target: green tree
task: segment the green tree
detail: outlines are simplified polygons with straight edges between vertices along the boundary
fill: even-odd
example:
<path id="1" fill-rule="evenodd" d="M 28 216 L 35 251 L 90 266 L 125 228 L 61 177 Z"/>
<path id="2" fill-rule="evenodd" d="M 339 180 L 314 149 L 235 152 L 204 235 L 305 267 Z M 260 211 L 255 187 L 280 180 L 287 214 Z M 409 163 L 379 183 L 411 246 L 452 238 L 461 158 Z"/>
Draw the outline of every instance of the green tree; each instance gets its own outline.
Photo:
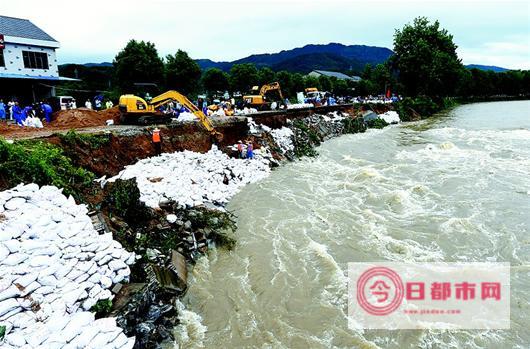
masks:
<path id="1" fill-rule="evenodd" d="M 271 69 L 267 67 L 264 67 L 258 70 L 258 83 L 260 86 L 262 85 L 271 83 L 276 81 L 276 76 L 275 72 Z"/>
<path id="2" fill-rule="evenodd" d="M 293 73 L 292 76 L 291 81 L 292 79 L 292 87 L 294 92 L 303 92 L 305 87 L 304 86 L 304 77 L 302 74 L 298 73 Z"/>
<path id="3" fill-rule="evenodd" d="M 453 94 L 462 71 L 463 67 L 456 53 L 457 46 L 453 43 L 453 37 L 446 30 L 441 28 L 438 20 L 431 24 L 426 17 L 417 17 L 412 24 L 407 24 L 400 30 L 396 30 L 394 37 L 394 55 L 391 59 L 393 67 L 398 71 L 400 81 L 404 87 L 406 95 L 415 96 L 419 95 L 434 96 L 445 96 Z"/>
<path id="4" fill-rule="evenodd" d="M 139 82 L 146 82 L 159 84 L 163 82 L 164 72 L 164 64 L 162 60 L 159 56 L 154 44 L 150 42 L 131 40 L 127 43 L 124 49 L 117 54 L 113 62 L 114 68 L 114 78 L 115 84 L 121 92 L 134 92 L 134 83 Z"/>
<path id="5" fill-rule="evenodd" d="M 243 64 L 234 64 L 230 70 L 230 75 L 229 79 L 230 87 L 233 92 L 238 91 L 244 93 L 250 90 L 250 88 L 258 83 L 258 72 L 254 64 L 248 63 Z"/>
<path id="6" fill-rule="evenodd" d="M 372 77 L 371 79 L 374 84 L 375 89 L 374 94 L 385 94 L 387 89 L 394 91 L 397 85 L 394 77 L 390 70 L 389 65 L 385 63 L 383 64 L 379 64 L 373 69 L 372 73 Z"/>
<path id="7" fill-rule="evenodd" d="M 350 94 L 350 90 L 345 80 L 339 79 L 337 79 L 333 84 L 333 88 L 332 92 L 337 95 L 340 96 L 344 96 Z"/>
<path id="8" fill-rule="evenodd" d="M 186 95 L 189 94 L 196 93 L 198 89 L 201 75 L 201 70 L 198 64 L 192 59 L 188 55 L 185 51 L 179 50 L 175 55 L 168 55 L 166 58 L 166 64 L 165 68 L 166 76 L 166 87 L 169 89 L 174 89 Z"/>
<path id="9" fill-rule="evenodd" d="M 296 91 L 294 91 L 293 81 L 292 79 L 292 75 L 290 72 L 286 71 L 281 71 L 276 74 L 277 80 L 279 83 L 281 87 L 284 97 L 290 97 L 295 95 Z"/>
<path id="10" fill-rule="evenodd" d="M 373 68 L 371 64 L 366 64 L 361 74 L 362 79 L 367 80 L 371 80 L 372 78 Z"/>
<path id="11" fill-rule="evenodd" d="M 211 68 L 206 71 L 203 75 L 202 80 L 202 84 L 205 90 L 210 94 L 214 93 L 217 91 L 226 91 L 229 87 L 228 74 L 217 68 Z"/>
<path id="12" fill-rule="evenodd" d="M 320 90 L 322 89 L 320 83 L 319 79 L 316 77 L 310 76 L 306 76 L 304 80 L 304 89 L 314 87 Z"/>
<path id="13" fill-rule="evenodd" d="M 318 77 L 322 91 L 323 91 L 327 92 L 332 90 L 332 83 L 330 78 L 322 75 Z"/>

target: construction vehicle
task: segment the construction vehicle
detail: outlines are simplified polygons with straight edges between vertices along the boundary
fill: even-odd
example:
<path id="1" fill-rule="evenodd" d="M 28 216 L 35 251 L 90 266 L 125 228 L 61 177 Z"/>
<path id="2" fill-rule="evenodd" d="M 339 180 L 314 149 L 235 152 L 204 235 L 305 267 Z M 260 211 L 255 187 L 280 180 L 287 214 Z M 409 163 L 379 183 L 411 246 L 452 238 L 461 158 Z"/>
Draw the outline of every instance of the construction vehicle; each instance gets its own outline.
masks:
<path id="1" fill-rule="evenodd" d="M 171 119 L 171 114 L 164 114 L 160 109 L 172 102 L 181 104 L 197 117 L 206 130 L 212 134 L 217 141 L 221 141 L 223 136 L 220 132 L 216 131 L 210 119 L 196 106 L 185 96 L 176 91 L 171 90 L 154 97 L 148 102 L 142 98 L 131 94 L 122 95 L 119 100 L 119 109 L 121 113 L 121 121 L 125 124 L 148 124 L 169 122 Z"/>
<path id="2" fill-rule="evenodd" d="M 255 94 L 243 96 L 243 100 L 246 106 L 258 109 L 259 110 L 269 109 L 271 103 L 267 101 L 266 94 L 272 91 L 277 91 L 280 99 L 280 103 L 282 104 L 284 103 L 284 99 L 279 82 L 273 82 L 275 83 L 266 84 L 261 87 L 258 94 Z M 252 89 L 253 94 L 258 90 L 258 86 L 254 86 Z"/>
<path id="3" fill-rule="evenodd" d="M 319 91 L 316 87 L 305 88 L 305 101 L 306 103 L 310 103 L 316 106 L 321 106 L 320 101 L 324 99 L 325 98 L 327 93 Z"/>
<path id="4" fill-rule="evenodd" d="M 307 88 L 303 91 L 305 91 L 306 98 L 311 99 L 315 99 L 318 97 L 322 98 L 322 93 L 315 87 L 309 87 L 311 88 Z"/>

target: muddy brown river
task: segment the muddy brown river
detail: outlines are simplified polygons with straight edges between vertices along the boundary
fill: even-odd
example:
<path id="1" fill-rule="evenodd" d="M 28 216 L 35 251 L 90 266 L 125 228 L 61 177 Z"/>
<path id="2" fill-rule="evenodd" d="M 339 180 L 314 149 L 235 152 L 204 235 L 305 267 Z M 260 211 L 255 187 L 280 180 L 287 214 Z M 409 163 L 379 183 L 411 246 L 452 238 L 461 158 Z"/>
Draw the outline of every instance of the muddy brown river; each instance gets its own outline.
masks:
<path id="1" fill-rule="evenodd" d="M 183 301 L 182 324 L 176 329 L 177 347 L 185 348 L 530 348 L 530 101 L 482 103 L 465 105 L 432 119 L 342 137 L 328 141 L 318 149 L 320 156 L 287 164 L 276 170 L 266 180 L 247 186 L 233 198 L 228 208 L 238 216 L 237 246 L 233 251 L 217 250 L 201 260 L 194 269 L 189 291 Z M 426 261 L 469 262 L 499 261 L 511 263 L 511 329 L 492 331 L 375 330 L 353 331 L 347 328 L 347 263 L 366 261 Z"/>

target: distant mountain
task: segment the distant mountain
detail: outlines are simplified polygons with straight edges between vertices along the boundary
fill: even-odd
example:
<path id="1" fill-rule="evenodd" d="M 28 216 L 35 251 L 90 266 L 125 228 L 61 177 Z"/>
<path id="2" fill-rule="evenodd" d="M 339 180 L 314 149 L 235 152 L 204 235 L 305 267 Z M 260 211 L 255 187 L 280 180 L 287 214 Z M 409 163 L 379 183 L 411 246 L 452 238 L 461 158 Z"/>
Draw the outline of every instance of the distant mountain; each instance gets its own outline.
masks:
<path id="1" fill-rule="evenodd" d="M 195 61 L 198 63 L 201 68 L 201 69 L 206 70 L 212 68 L 217 68 L 226 71 L 230 70 L 230 69 L 233 64 L 234 63 L 228 62 L 216 62 L 209 59 L 196 59 Z"/>
<path id="2" fill-rule="evenodd" d="M 470 69 L 474 69 L 473 68 L 485 71 L 504 72 L 508 71 L 509 69 L 496 66 L 483 65 L 475 64 L 469 64 L 465 66 Z"/>
<path id="3" fill-rule="evenodd" d="M 296 72 L 307 73 L 313 69 L 347 71 L 351 69 L 360 70 L 367 64 L 372 64 L 374 65 L 385 62 L 393 53 L 389 48 L 360 45 L 345 45 L 337 43 L 332 43 L 324 45 L 307 45 L 302 47 L 270 54 L 256 54 L 230 62 L 216 62 L 206 59 L 202 59 L 196 60 L 203 70 L 214 67 L 227 71 L 235 64 L 248 63 L 253 63 L 259 68 L 267 66 L 275 70 L 288 70 Z"/>
<path id="4" fill-rule="evenodd" d="M 114 65 L 110 62 L 103 62 L 101 63 L 87 63 L 83 64 L 84 66 L 89 67 L 109 67 Z"/>
<path id="5" fill-rule="evenodd" d="M 364 64 L 354 59 L 350 59 L 336 54 L 328 53 L 310 53 L 301 55 L 288 59 L 282 61 L 276 64 L 272 65 L 272 69 L 276 71 L 285 70 L 290 71 L 294 71 L 306 74 L 314 70 L 324 70 L 344 72 L 352 70 L 360 71 L 364 68 Z"/>

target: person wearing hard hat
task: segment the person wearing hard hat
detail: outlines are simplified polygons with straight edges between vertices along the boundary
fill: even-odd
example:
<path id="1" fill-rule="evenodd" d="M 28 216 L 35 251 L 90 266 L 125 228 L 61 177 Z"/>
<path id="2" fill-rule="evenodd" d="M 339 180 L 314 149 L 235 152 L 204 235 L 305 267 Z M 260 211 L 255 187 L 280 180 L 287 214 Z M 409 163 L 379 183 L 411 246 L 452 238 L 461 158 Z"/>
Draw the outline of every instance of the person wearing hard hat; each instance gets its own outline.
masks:
<path id="1" fill-rule="evenodd" d="M 154 145 L 156 155 L 160 155 L 161 153 L 161 143 L 160 128 L 159 130 L 156 126 L 155 128 L 152 132 L 152 141 Z"/>

